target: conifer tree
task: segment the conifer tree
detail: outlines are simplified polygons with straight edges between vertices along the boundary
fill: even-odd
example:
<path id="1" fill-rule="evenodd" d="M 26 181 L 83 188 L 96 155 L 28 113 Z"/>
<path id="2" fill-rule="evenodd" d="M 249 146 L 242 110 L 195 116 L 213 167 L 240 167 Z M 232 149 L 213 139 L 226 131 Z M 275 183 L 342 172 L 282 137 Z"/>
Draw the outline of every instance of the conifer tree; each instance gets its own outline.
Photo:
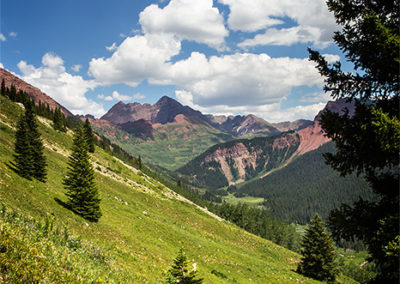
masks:
<path id="1" fill-rule="evenodd" d="M 363 176 L 376 195 L 373 200 L 367 201 L 360 199 L 352 204 L 344 204 L 330 213 L 328 225 L 335 240 L 351 240 L 355 237 L 367 245 L 370 258 L 378 267 L 377 283 L 399 283 L 400 269 L 399 261 L 400 249 L 400 218 L 399 214 L 400 198 L 399 194 L 400 136 L 400 60 L 399 56 L 400 34 L 400 1 L 372 0 L 353 1 L 343 0 L 328 0 L 327 4 L 330 11 L 334 13 L 337 24 L 341 26 L 333 38 L 346 59 L 346 64 L 352 63 L 354 69 L 351 73 L 343 69 L 340 61 L 330 64 L 319 52 L 310 50 L 310 59 L 317 63 L 317 67 L 325 82 L 324 90 L 334 98 L 355 98 L 356 108 L 352 117 L 347 112 L 342 115 L 328 111 L 321 115 L 321 125 L 326 134 L 335 144 L 337 152 L 324 154 L 326 162 L 343 176 L 355 173 Z M 385 249 L 396 243 L 397 250 L 389 253 Z"/>
<path id="2" fill-rule="evenodd" d="M 33 104 L 28 102 L 25 106 L 26 111 L 25 116 L 29 131 L 29 136 L 31 148 L 31 154 L 34 166 L 32 175 L 36 179 L 45 183 L 47 174 L 46 168 L 47 164 L 44 154 L 44 148 L 38 128 L 37 122 L 32 108 Z"/>
<path id="3" fill-rule="evenodd" d="M 66 131 L 65 122 L 65 118 L 60 109 L 58 108 L 57 107 L 54 111 L 53 122 L 53 127 L 56 131 L 57 130 L 65 132 Z"/>
<path id="4" fill-rule="evenodd" d="M 17 94 L 16 90 L 15 85 L 11 84 L 10 89 L 8 93 L 8 95 L 10 99 L 10 100 L 15 101 L 16 99 L 16 94 Z"/>
<path id="5" fill-rule="evenodd" d="M 87 147 L 88 145 L 88 150 L 90 153 L 94 153 L 95 149 L 95 139 L 90 123 L 88 119 L 87 118 L 84 124 L 84 130 L 86 139 Z"/>
<path id="6" fill-rule="evenodd" d="M 167 276 L 166 282 L 169 284 L 177 283 L 188 284 L 192 283 L 197 284 L 203 283 L 203 279 L 200 278 L 196 279 L 197 275 L 197 271 L 194 269 L 190 271 L 189 272 L 188 266 L 190 265 L 185 253 L 184 252 L 182 248 L 178 251 L 178 255 L 174 261 L 173 265 L 172 266 L 169 270 Z"/>
<path id="7" fill-rule="evenodd" d="M 47 174 L 46 169 L 47 163 L 44 154 L 44 149 L 38 129 L 37 121 L 33 112 L 32 105 L 31 103 L 25 103 L 25 113 L 19 120 L 17 128 L 15 146 L 15 160 L 18 173 L 22 176 L 29 179 L 34 178 L 45 183 Z"/>
<path id="8" fill-rule="evenodd" d="M 6 96 L 6 91 L 5 82 L 3 78 L 2 80 L 1 87 L 1 91 L 0 92 L 2 96 Z"/>
<path id="9" fill-rule="evenodd" d="M 332 240 L 327 232 L 326 232 L 321 219 L 317 213 L 316 215 L 307 229 L 304 237 L 301 243 L 301 254 L 302 256 L 301 261 L 297 269 L 298 272 L 308 277 L 323 281 L 333 282 L 337 273 L 337 269 L 335 263 L 335 253 Z"/>
<path id="10" fill-rule="evenodd" d="M 31 146 L 29 138 L 29 132 L 27 123 L 25 115 L 22 115 L 19 120 L 17 126 L 17 130 L 15 136 L 15 143 L 14 148 L 15 152 L 14 157 L 16 169 L 18 174 L 24 178 L 31 179 L 33 172 L 33 158 L 31 154 Z"/>
<path id="11" fill-rule="evenodd" d="M 75 132 L 72 149 L 72 153 L 69 157 L 68 167 L 68 171 L 67 175 L 63 181 L 63 183 L 67 191 L 66 194 L 69 199 L 67 203 L 72 210 L 79 215 L 92 222 L 97 222 L 102 215 L 100 208 L 100 201 L 98 191 L 95 184 L 94 177 L 94 171 L 89 159 L 84 131 L 81 123 L 78 123 Z"/>

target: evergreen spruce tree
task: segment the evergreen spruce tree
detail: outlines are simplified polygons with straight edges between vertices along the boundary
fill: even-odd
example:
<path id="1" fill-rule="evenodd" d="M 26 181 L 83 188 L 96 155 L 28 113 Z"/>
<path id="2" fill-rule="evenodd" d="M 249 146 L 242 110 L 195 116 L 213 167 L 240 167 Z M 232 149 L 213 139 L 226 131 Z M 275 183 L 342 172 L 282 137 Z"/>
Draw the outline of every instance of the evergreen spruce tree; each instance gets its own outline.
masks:
<path id="1" fill-rule="evenodd" d="M 88 145 L 88 150 L 90 153 L 94 153 L 95 149 L 95 139 L 90 123 L 88 119 L 87 118 L 84 124 L 84 130 L 86 139 L 87 147 Z"/>
<path id="2" fill-rule="evenodd" d="M 354 173 L 362 175 L 376 194 L 376 198 L 369 201 L 360 199 L 352 204 L 344 204 L 339 208 L 332 211 L 328 219 L 328 225 L 335 240 L 351 240 L 355 237 L 367 245 L 370 256 L 369 260 L 374 262 L 378 268 L 376 283 L 399 283 L 400 269 L 399 261 L 400 257 L 399 175 L 400 155 L 400 75 L 399 71 L 400 65 L 399 49 L 400 41 L 400 1 L 372 0 L 353 1 L 343 0 L 328 0 L 327 4 L 330 11 L 334 13 L 337 24 L 342 27 L 335 34 L 333 39 L 344 54 L 347 63 L 352 63 L 354 72 L 343 71 L 341 61 L 331 64 L 317 51 L 309 50 L 311 60 L 317 63 L 317 67 L 325 82 L 324 90 L 330 93 L 333 98 L 355 98 L 356 108 L 352 117 L 346 113 L 342 115 L 327 111 L 321 117 L 321 125 L 327 136 L 336 144 L 337 152 L 325 154 L 326 162 L 343 176 Z M 388 254 L 387 247 L 397 248 Z"/>
<path id="3" fill-rule="evenodd" d="M 47 163 L 44 154 L 44 148 L 38 128 L 37 122 L 32 108 L 33 104 L 28 102 L 25 106 L 26 111 L 25 116 L 26 121 L 29 131 L 29 135 L 31 150 L 31 154 L 33 162 L 34 167 L 33 168 L 32 176 L 36 179 L 40 181 L 45 182 L 46 181 L 47 173 L 46 169 Z"/>
<path id="4" fill-rule="evenodd" d="M 1 91 L 0 92 L 2 96 L 6 96 L 6 91 L 5 82 L 3 78 L 2 80 L 1 87 Z"/>
<path id="5" fill-rule="evenodd" d="M 44 154 L 44 149 L 38 129 L 37 122 L 30 103 L 25 104 L 25 114 L 20 119 L 17 126 L 15 146 L 15 155 L 14 155 L 17 171 L 22 176 L 29 179 L 34 178 L 45 183 L 47 174 L 46 169 L 47 163 Z"/>
<path id="6" fill-rule="evenodd" d="M 11 83 L 10 89 L 8 93 L 8 97 L 9 95 L 10 100 L 15 101 L 16 99 L 16 94 L 17 94 L 15 86 L 12 84 Z"/>
<path id="7" fill-rule="evenodd" d="M 192 283 L 196 284 L 198 283 L 199 284 L 203 282 L 203 279 L 200 278 L 196 279 L 197 275 L 197 274 L 196 270 L 192 269 L 194 270 L 189 271 L 188 266 L 190 265 L 185 253 L 184 252 L 182 248 L 178 251 L 178 255 L 174 261 L 173 265 L 172 266 L 169 270 L 167 276 L 166 282 L 169 284 L 177 283 L 188 284 Z"/>
<path id="8" fill-rule="evenodd" d="M 18 174 L 24 178 L 31 179 L 33 172 L 34 165 L 33 162 L 33 158 L 31 154 L 31 146 L 29 138 L 29 132 L 27 123 L 25 115 L 22 115 L 19 120 L 17 126 L 17 130 L 15 136 L 15 143 L 14 148 L 15 152 L 14 156 L 15 164 L 16 169 Z"/>
<path id="9" fill-rule="evenodd" d="M 57 107 L 54 111 L 53 122 L 53 127 L 56 131 L 57 130 L 65 132 L 66 131 L 65 122 L 65 118 L 60 109 L 58 108 Z"/>
<path id="10" fill-rule="evenodd" d="M 297 269 L 298 272 L 308 277 L 323 281 L 333 282 L 337 273 L 337 269 L 335 263 L 335 253 L 332 240 L 327 232 L 326 232 L 321 219 L 317 213 L 316 215 L 307 229 L 304 237 L 301 243 L 301 254 L 302 256 L 301 261 Z"/>
<path id="11" fill-rule="evenodd" d="M 75 132 L 72 149 L 72 153 L 69 158 L 68 166 L 68 172 L 66 178 L 62 181 L 67 191 L 66 194 L 69 199 L 67 203 L 74 212 L 92 222 L 97 222 L 102 215 L 100 208 L 100 201 L 98 192 L 94 180 L 94 171 L 89 159 L 84 131 L 81 123 L 78 123 Z"/>

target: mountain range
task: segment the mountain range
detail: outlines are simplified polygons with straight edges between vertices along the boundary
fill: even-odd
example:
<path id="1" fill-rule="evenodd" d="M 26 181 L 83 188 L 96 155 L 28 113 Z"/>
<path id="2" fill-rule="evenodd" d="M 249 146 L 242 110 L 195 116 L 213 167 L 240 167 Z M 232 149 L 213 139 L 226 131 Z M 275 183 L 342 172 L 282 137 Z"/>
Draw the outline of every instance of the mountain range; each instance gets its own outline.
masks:
<path id="1" fill-rule="evenodd" d="M 363 196 L 369 195 L 361 190 L 367 186 L 359 179 L 351 178 L 350 182 L 340 178 L 331 168 L 321 166 L 323 159 L 320 149 L 330 141 L 324 134 L 319 121 L 321 114 L 326 110 L 342 113 L 346 107 L 351 116 L 354 111 L 354 102 L 350 102 L 345 99 L 328 102 L 325 108 L 318 113 L 313 121 L 302 120 L 272 124 L 253 115 L 239 116 L 223 116 L 205 115 L 164 95 L 155 105 L 134 103 L 127 104 L 120 102 L 115 105 L 100 119 L 87 115 L 96 133 L 106 138 L 134 156 L 140 156 L 146 164 L 163 167 L 167 173 L 192 186 L 204 188 L 206 192 L 224 197 L 228 186 L 235 188 L 230 190 L 229 195 L 261 197 L 272 203 L 265 203 L 265 207 L 280 218 L 301 223 L 307 222 L 313 211 L 320 205 L 315 201 L 310 210 L 301 218 L 302 211 L 291 216 L 283 215 L 276 207 L 277 203 L 264 190 L 273 180 L 276 185 L 277 176 L 285 176 L 288 169 L 296 169 L 290 176 L 297 176 L 295 184 L 300 187 L 296 192 L 301 192 L 310 187 L 315 188 L 315 179 L 319 179 L 319 184 L 335 184 L 335 189 L 340 191 L 342 187 L 355 188 L 355 190 L 346 195 L 346 201 L 355 199 L 358 192 Z M 37 104 L 40 100 L 60 109 L 67 115 L 73 115 L 65 108 L 39 90 L 4 70 L 0 70 L 7 87 L 13 84 L 28 93 Z M 307 191 L 301 195 L 307 199 L 309 204 L 318 194 Z M 306 168 L 311 168 L 312 174 L 297 174 Z M 328 201 L 336 207 L 344 198 L 340 198 L 333 202 Z M 330 186 L 318 187 L 319 194 Z M 330 208 L 330 204 L 323 204 L 323 208 Z M 287 200 L 284 204 L 291 203 Z"/>
<path id="2" fill-rule="evenodd" d="M 260 136 L 273 136 L 279 134 L 283 131 L 300 130 L 312 124 L 312 121 L 302 120 L 274 124 L 254 115 L 243 115 L 229 116 L 204 114 L 187 106 L 183 105 L 171 98 L 164 96 L 153 105 L 148 104 L 132 103 L 126 104 L 122 102 L 117 103 L 104 115 L 99 119 L 91 121 L 95 130 L 133 155 L 140 156 L 149 163 L 159 165 L 169 170 L 175 170 L 182 166 L 214 145 L 234 140 L 240 138 L 248 138 Z"/>
<path id="3" fill-rule="evenodd" d="M 315 150 L 330 141 L 324 134 L 319 121 L 321 115 L 325 110 L 336 111 L 341 111 L 347 107 L 350 114 L 354 112 L 354 104 L 343 99 L 333 102 L 328 102 L 325 108 L 318 113 L 313 122 L 306 127 L 296 131 L 292 130 L 277 135 L 266 137 L 258 137 L 250 139 L 241 139 L 215 145 L 185 165 L 178 169 L 179 173 L 188 177 L 190 182 L 199 186 L 209 188 L 215 188 L 238 184 L 256 177 L 263 177 L 274 171 L 287 165 L 294 159 L 308 152 Z"/>

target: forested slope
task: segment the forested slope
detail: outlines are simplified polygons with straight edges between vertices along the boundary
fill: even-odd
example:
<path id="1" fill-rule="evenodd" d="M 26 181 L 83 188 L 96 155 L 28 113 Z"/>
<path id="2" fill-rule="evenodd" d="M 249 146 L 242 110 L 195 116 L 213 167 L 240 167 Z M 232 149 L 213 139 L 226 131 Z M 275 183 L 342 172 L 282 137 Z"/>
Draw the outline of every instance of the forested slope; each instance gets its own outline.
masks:
<path id="1" fill-rule="evenodd" d="M 284 220 L 291 222 L 297 222 L 301 224 L 307 224 L 317 211 L 322 217 L 326 217 L 331 210 L 340 206 L 341 203 L 351 203 L 361 197 L 364 199 L 370 199 L 374 197 L 372 190 L 368 187 L 367 183 L 360 177 L 353 175 L 346 177 L 342 177 L 335 171 L 325 164 L 322 154 L 326 152 L 331 152 L 335 151 L 335 146 L 331 142 L 324 145 L 318 149 L 307 153 L 299 157 L 283 168 L 274 172 L 263 178 L 248 183 L 239 188 L 238 192 L 254 196 L 265 198 L 264 204 L 272 215 Z"/>

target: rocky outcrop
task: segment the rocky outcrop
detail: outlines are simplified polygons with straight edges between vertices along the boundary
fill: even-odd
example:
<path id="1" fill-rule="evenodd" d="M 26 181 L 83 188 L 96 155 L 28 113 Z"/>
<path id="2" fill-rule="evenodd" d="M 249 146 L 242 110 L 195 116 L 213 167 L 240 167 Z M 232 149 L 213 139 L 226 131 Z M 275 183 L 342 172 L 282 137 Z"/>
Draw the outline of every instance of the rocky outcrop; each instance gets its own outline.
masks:
<path id="1" fill-rule="evenodd" d="M 0 67 L 0 82 L 4 79 L 5 86 L 9 88 L 13 85 L 15 86 L 17 91 L 20 90 L 27 93 L 35 102 L 37 104 L 40 102 L 49 104 L 50 109 L 60 108 L 65 116 L 73 116 L 73 114 L 67 109 L 58 103 L 53 99 L 44 93 L 39 89 L 31 85 L 4 69 Z"/>
<path id="2" fill-rule="evenodd" d="M 320 111 L 315 118 L 313 124 L 305 128 L 298 131 L 300 138 L 300 144 L 296 153 L 301 155 L 310 151 L 317 149 L 323 145 L 331 140 L 325 136 L 325 133 L 321 127 L 320 121 L 322 113 L 328 110 L 332 112 L 338 113 L 342 116 L 346 111 L 351 117 L 355 111 L 355 102 L 347 99 L 340 99 L 335 101 L 329 101 L 323 110 Z"/>
<path id="3" fill-rule="evenodd" d="M 178 170 L 182 174 L 189 175 L 191 179 L 196 181 L 198 185 L 214 188 L 240 183 L 256 176 L 263 172 L 273 169 L 281 165 L 291 158 L 300 143 L 300 137 L 295 133 L 287 133 L 277 137 L 261 137 L 250 139 L 241 139 L 217 145 L 211 148 L 206 152 L 196 158 L 183 167 Z"/>
<path id="4" fill-rule="evenodd" d="M 126 104 L 121 101 L 112 107 L 101 119 L 107 120 L 115 124 L 122 124 L 139 120 L 147 120 L 153 124 L 157 123 L 164 124 L 172 122 L 178 114 L 182 114 L 188 117 L 196 117 L 201 119 L 205 122 L 207 122 L 206 117 L 201 114 L 201 112 L 194 110 L 187 106 L 184 106 L 175 100 L 165 96 L 153 105 L 148 104 L 132 103 Z"/>
<path id="5" fill-rule="evenodd" d="M 129 121 L 125 123 L 119 125 L 123 130 L 131 134 L 135 137 L 143 139 L 150 138 L 152 138 L 153 131 L 153 127 L 151 123 L 147 120 L 141 119 L 134 121 Z"/>

